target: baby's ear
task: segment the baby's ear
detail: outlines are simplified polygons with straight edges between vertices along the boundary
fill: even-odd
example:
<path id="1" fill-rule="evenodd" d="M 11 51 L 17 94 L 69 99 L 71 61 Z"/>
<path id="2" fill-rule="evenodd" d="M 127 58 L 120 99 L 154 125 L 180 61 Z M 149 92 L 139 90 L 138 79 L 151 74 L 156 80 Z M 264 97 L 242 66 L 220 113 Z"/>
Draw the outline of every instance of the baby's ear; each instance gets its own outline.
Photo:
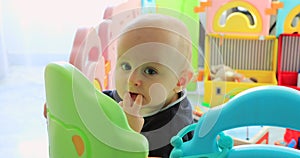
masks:
<path id="1" fill-rule="evenodd" d="M 195 74 L 191 71 L 187 70 L 183 72 L 178 81 L 177 86 L 182 86 L 180 87 L 185 88 L 189 82 L 190 82 L 194 75 Z"/>

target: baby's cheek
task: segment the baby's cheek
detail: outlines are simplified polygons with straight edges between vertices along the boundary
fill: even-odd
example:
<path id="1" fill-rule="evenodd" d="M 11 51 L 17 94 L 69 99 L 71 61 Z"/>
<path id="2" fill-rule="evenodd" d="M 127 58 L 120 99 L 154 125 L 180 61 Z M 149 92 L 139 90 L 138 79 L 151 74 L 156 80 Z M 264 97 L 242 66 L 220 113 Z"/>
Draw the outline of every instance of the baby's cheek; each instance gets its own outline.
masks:
<path id="1" fill-rule="evenodd" d="M 148 103 L 152 105 L 156 105 L 163 104 L 164 105 L 167 98 L 167 93 L 166 89 L 163 84 L 157 83 L 152 84 L 149 88 L 150 103 Z"/>
<path id="2" fill-rule="evenodd" d="M 145 116 L 149 115 L 147 114 L 152 114 L 159 111 L 165 104 L 165 102 L 167 94 L 163 85 L 159 83 L 154 83 L 149 87 L 148 92 L 149 95 L 146 96 L 149 96 L 145 98 L 147 98 L 147 103 L 142 105 L 142 107 L 140 110 L 140 115 Z"/>
<path id="3" fill-rule="evenodd" d="M 116 77 L 115 83 L 116 89 L 120 95 L 125 93 L 128 89 L 127 86 L 128 88 L 128 80 L 125 78 L 123 78 L 119 76 L 120 77 Z"/>
<path id="4" fill-rule="evenodd" d="M 128 83 L 128 75 L 121 71 L 118 72 L 117 70 L 114 77 L 115 77 L 115 80 L 116 84 L 121 84 Z"/>

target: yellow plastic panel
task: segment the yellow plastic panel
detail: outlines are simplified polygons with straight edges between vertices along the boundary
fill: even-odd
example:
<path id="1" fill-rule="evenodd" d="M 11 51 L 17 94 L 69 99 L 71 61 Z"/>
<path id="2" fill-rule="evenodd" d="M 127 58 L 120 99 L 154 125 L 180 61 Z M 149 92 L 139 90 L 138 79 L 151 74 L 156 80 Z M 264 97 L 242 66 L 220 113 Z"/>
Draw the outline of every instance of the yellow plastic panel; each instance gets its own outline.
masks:
<path id="1" fill-rule="evenodd" d="M 262 30 L 262 20 L 260 15 L 256 8 L 248 3 L 243 1 L 232 1 L 224 5 L 216 12 L 213 25 L 213 29 L 217 32 L 236 32 L 255 33 L 260 33 Z M 237 7 L 237 6 L 245 8 L 250 12 L 254 19 L 254 25 L 251 25 L 249 20 L 246 15 L 245 15 L 241 13 L 232 13 L 227 19 L 225 25 L 220 25 L 220 20 L 223 12 L 224 12 L 232 8 Z"/>
<path id="2" fill-rule="evenodd" d="M 237 72 L 241 73 L 247 77 L 254 77 L 259 81 L 256 83 L 251 83 L 233 82 L 213 81 L 209 80 L 207 75 L 206 79 L 205 77 L 204 86 L 204 91 L 205 89 L 204 96 L 204 101 L 205 103 L 209 103 L 211 107 L 219 105 L 226 102 L 234 95 L 235 95 L 240 92 L 253 87 L 265 85 L 277 85 L 277 81 L 276 77 L 275 72 L 271 71 L 258 71 L 252 70 L 254 71 L 241 70 L 237 70 Z"/>
<path id="3" fill-rule="evenodd" d="M 296 26 L 292 27 L 294 26 L 291 25 L 293 20 L 300 12 L 300 5 L 294 8 L 294 9 L 290 11 L 286 18 L 286 20 L 284 24 L 284 32 L 287 33 L 291 33 L 298 32 L 299 34 L 300 30 L 300 22 L 298 22 Z"/>
<path id="4" fill-rule="evenodd" d="M 225 35 L 223 36 L 215 34 L 209 34 L 206 38 L 206 48 L 204 72 L 204 103 L 210 105 L 211 107 L 219 105 L 224 103 L 237 94 L 247 89 L 258 86 L 267 85 L 277 85 L 276 73 L 277 59 L 277 40 L 275 36 L 265 36 L 263 40 L 258 36 L 251 36 Z M 234 65 L 240 67 L 244 67 L 248 69 L 241 69 L 235 68 L 236 72 L 242 74 L 247 78 L 251 77 L 255 78 L 259 82 L 255 83 L 237 82 L 215 81 L 211 81 L 209 78 L 210 71 L 210 67 L 215 61 L 216 58 L 220 58 L 221 63 L 231 67 Z M 215 56 L 215 50 L 219 56 Z M 258 55 L 256 51 L 260 51 Z M 266 69 L 262 71 L 260 68 Z M 251 69 L 248 68 L 253 66 L 253 68 Z M 252 48 L 253 46 L 258 48 Z M 229 55 L 231 58 L 229 59 Z M 258 65 L 262 67 L 256 66 Z"/>

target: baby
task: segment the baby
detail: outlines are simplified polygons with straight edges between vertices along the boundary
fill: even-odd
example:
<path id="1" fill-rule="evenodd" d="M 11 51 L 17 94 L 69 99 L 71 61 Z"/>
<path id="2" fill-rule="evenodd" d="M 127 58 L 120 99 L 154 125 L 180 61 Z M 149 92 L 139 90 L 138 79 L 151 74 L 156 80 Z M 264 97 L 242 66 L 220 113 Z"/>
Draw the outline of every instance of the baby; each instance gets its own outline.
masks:
<path id="1" fill-rule="evenodd" d="M 116 90 L 108 91 L 103 92 L 118 102 L 119 102 L 126 114 L 129 124 L 135 131 L 140 132 L 149 140 L 149 156 L 154 157 L 168 157 L 173 147 L 169 144 L 171 137 L 175 135 L 184 127 L 193 123 L 192 110 L 191 105 L 186 96 L 185 88 L 193 76 L 193 71 L 191 66 L 192 44 L 188 30 L 182 21 L 172 17 L 158 14 L 146 14 L 138 17 L 129 23 L 122 31 L 118 39 L 117 52 L 117 63 L 115 71 L 115 76 Z M 183 138 L 185 141 L 192 138 L 191 132 Z"/>

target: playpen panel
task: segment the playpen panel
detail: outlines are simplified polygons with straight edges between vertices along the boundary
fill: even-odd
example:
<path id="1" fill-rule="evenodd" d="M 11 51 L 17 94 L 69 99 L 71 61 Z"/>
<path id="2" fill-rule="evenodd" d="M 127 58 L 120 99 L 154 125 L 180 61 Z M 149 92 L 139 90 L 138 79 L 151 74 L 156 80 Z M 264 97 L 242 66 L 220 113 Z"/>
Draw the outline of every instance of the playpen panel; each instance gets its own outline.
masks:
<path id="1" fill-rule="evenodd" d="M 300 8 L 300 1 L 296 0 L 280 0 L 283 4 L 283 8 L 279 9 L 277 17 L 276 30 L 276 36 L 278 37 L 280 34 L 285 33 L 289 33 L 300 32 L 300 24 L 299 20 Z"/>
<path id="2" fill-rule="evenodd" d="M 241 91 L 245 90 L 249 88 L 264 85 L 277 85 L 276 73 L 277 59 L 277 40 L 275 36 L 266 36 L 263 40 L 258 36 L 247 36 L 219 35 L 211 34 L 206 36 L 206 54 L 205 58 L 207 62 L 205 66 L 205 74 L 207 74 L 204 78 L 204 103 L 213 106 L 217 106 L 229 100 L 225 99 L 225 95 L 235 89 L 241 89 Z M 209 76 L 210 72 L 210 67 L 215 65 L 219 65 L 222 64 L 232 67 L 236 72 L 240 73 L 246 77 L 251 77 L 256 79 L 258 81 L 255 83 L 251 83 L 219 81 L 211 81 Z"/>
<path id="3" fill-rule="evenodd" d="M 278 69 L 277 73 L 278 77 L 278 84 L 281 85 L 291 87 L 295 89 L 300 90 L 300 87 L 297 87 L 297 81 L 298 73 L 300 69 L 300 35 L 298 34 L 281 34 L 279 37 L 278 59 Z"/>
<path id="4" fill-rule="evenodd" d="M 280 54 L 279 58 L 280 62 L 280 67 L 278 68 L 280 71 L 297 72 L 300 70 L 300 36 L 298 35 L 283 35 L 281 36 L 280 45 Z"/>
<path id="5" fill-rule="evenodd" d="M 207 19 L 207 32 L 210 33 L 234 34 L 251 35 L 269 35 L 269 29 L 270 15 L 266 14 L 266 10 L 271 8 L 272 6 L 271 0 L 263 0 L 265 1 L 257 0 L 243 0 L 245 1 L 239 0 L 234 1 L 230 0 L 208 0 L 212 4 L 206 9 Z M 232 12 L 231 14 L 231 9 L 238 7 L 242 9 L 248 11 L 253 20 L 254 24 L 252 26 L 250 19 L 244 14 L 240 12 Z M 221 24 L 221 19 L 225 13 L 230 13 L 225 19 L 225 24 Z"/>
<path id="6" fill-rule="evenodd" d="M 269 36 L 264 38 L 266 39 L 261 39 L 257 36 L 251 37 L 246 36 L 242 37 L 236 36 L 231 36 L 207 35 L 207 52 L 206 54 L 208 58 L 209 66 L 223 64 L 230 66 L 235 69 L 246 70 L 258 70 L 275 71 L 276 67 L 276 59 L 275 61 L 272 59 L 276 58 L 276 44 L 277 40 L 275 36 Z"/>

